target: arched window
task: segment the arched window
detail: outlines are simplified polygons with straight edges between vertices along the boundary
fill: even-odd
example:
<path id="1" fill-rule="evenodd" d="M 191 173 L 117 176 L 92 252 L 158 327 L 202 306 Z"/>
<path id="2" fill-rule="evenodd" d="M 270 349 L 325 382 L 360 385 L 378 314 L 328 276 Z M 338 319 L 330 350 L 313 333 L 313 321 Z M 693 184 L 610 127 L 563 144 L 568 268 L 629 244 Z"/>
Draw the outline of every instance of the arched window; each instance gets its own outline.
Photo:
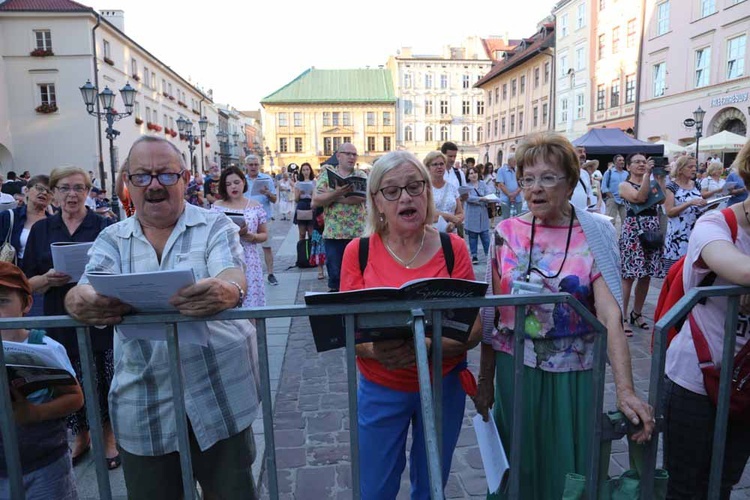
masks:
<path id="1" fill-rule="evenodd" d="M 404 140 L 407 142 L 412 142 L 413 140 L 413 132 L 411 126 L 406 126 L 404 132 Z"/>
<path id="2" fill-rule="evenodd" d="M 448 139 L 448 130 L 447 126 L 441 126 L 440 131 L 440 140 L 443 141 L 447 141 Z"/>
<path id="3" fill-rule="evenodd" d="M 462 141 L 465 142 L 470 142 L 470 130 L 468 126 L 464 126 L 462 130 Z"/>
<path id="4" fill-rule="evenodd" d="M 481 126 L 480 125 L 477 129 L 476 134 L 476 142 L 479 143 L 482 141 L 482 134 L 483 130 Z"/>
<path id="5" fill-rule="evenodd" d="M 431 126 L 427 126 L 425 130 L 425 141 L 433 141 L 433 131 Z"/>

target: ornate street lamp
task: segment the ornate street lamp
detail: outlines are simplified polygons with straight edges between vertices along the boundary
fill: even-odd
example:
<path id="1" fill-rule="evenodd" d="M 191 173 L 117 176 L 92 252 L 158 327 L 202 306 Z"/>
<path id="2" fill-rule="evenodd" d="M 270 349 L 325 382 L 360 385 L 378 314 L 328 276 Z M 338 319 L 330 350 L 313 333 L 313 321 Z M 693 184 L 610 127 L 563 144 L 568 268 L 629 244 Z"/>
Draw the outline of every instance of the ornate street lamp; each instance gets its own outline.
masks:
<path id="1" fill-rule="evenodd" d="M 119 217 L 120 213 L 116 185 L 115 151 L 113 141 L 121 133 L 113 128 L 114 122 L 129 116 L 133 113 L 134 102 L 136 90 L 128 83 L 119 91 L 125 107 L 125 112 L 118 112 L 113 108 L 116 94 L 107 87 L 102 92 L 98 93 L 98 89 L 88 80 L 80 89 L 88 114 L 107 122 L 106 136 L 109 141 L 112 192 L 111 199 L 111 209 Z M 103 111 L 95 111 L 97 92 L 99 97 L 100 107 Z"/>
<path id="2" fill-rule="evenodd" d="M 199 136 L 194 136 L 193 131 L 193 122 L 182 117 L 177 120 L 178 132 L 187 140 L 190 153 L 190 165 L 191 173 L 195 176 L 197 168 L 196 162 L 194 161 L 195 139 L 199 139 L 201 144 L 202 170 L 203 168 L 203 140 L 205 136 L 205 132 L 207 127 L 207 119 L 204 117 L 199 120 Z"/>
<path id="3" fill-rule="evenodd" d="M 693 112 L 693 116 L 695 121 L 696 133 L 695 132 L 696 141 L 696 161 L 699 157 L 699 140 L 702 136 L 702 132 L 703 122 L 706 112 L 700 106 Z"/>

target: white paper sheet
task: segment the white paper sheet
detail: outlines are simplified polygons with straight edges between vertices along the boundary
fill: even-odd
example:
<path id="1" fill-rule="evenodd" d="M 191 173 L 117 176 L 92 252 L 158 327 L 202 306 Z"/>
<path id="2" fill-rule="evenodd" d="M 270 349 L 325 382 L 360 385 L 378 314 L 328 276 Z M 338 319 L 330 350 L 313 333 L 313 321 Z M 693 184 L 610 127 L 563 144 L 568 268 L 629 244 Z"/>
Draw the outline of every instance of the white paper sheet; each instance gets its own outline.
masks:
<path id="1" fill-rule="evenodd" d="M 245 225 L 246 221 L 244 217 L 244 214 L 237 212 L 225 212 L 225 215 L 231 219 L 236 225 L 241 227 Z"/>
<path id="2" fill-rule="evenodd" d="M 447 228 L 448 223 L 446 219 L 441 216 L 439 216 L 437 221 L 434 225 L 435 229 L 440 232 L 445 232 Z"/>
<path id="3" fill-rule="evenodd" d="M 495 193 L 491 193 L 480 198 L 482 200 L 489 202 L 499 203 L 500 199 L 497 197 Z"/>
<path id="4" fill-rule="evenodd" d="M 505 489 L 509 474 L 509 464 L 493 418 L 489 418 L 486 423 L 479 413 L 472 420 L 475 431 L 489 491 L 492 493 L 496 493 Z"/>
<path id="5" fill-rule="evenodd" d="M 146 273 L 121 274 L 87 273 L 89 282 L 99 294 L 117 298 L 133 307 L 138 312 L 177 312 L 177 310 L 168 301 L 181 289 L 196 282 L 192 269 L 177 269 Z M 131 339 L 166 340 L 165 324 L 157 323 L 148 325 L 117 326 L 118 330 L 126 337 Z M 207 345 L 208 331 L 207 322 L 178 323 L 178 339 L 183 343 Z"/>
<path id="6" fill-rule="evenodd" d="M 64 273 L 71 276 L 70 283 L 78 282 L 85 271 L 85 267 L 89 259 L 88 252 L 94 242 L 77 243 L 75 242 L 59 242 L 51 244 L 51 252 L 53 263 L 53 267 L 56 271 Z"/>
<path id="7" fill-rule="evenodd" d="M 306 196 L 311 197 L 313 192 L 314 186 L 314 182 L 310 181 L 302 181 L 296 183 L 296 186 L 299 191 L 301 196 Z"/>
<path id="8" fill-rule="evenodd" d="M 257 178 L 252 181 L 252 186 L 250 191 L 250 195 L 253 196 L 264 195 L 260 192 L 265 186 L 270 192 L 272 185 L 272 180 L 268 179 L 263 179 Z"/>

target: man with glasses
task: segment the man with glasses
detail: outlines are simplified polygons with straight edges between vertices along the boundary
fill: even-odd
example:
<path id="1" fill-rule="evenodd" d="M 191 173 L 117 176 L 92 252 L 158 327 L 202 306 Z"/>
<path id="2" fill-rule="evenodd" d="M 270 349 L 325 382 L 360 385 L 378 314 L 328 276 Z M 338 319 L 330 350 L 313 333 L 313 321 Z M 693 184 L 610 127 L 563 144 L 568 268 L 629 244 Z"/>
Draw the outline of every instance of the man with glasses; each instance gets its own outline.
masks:
<path id="1" fill-rule="evenodd" d="M 352 194 L 353 187 L 349 185 L 332 189 L 329 185 L 327 172 L 323 169 L 317 180 L 316 190 L 313 194 L 312 207 L 316 208 L 320 207 L 324 208 L 325 229 L 323 235 L 325 247 L 329 291 L 339 291 L 340 281 L 341 265 L 345 248 L 349 241 L 364 234 L 365 224 L 365 197 Z M 336 154 L 338 165 L 334 170 L 337 174 L 344 178 L 352 175 L 362 177 L 366 177 L 362 171 L 355 169 L 358 154 L 355 146 L 350 143 L 343 143 L 339 148 Z"/>
<path id="2" fill-rule="evenodd" d="M 614 156 L 613 161 L 614 166 L 605 172 L 601 185 L 601 190 L 602 196 L 605 201 L 606 211 L 606 215 L 613 218 L 613 224 L 616 220 L 619 215 L 621 225 L 625 221 L 627 208 L 625 202 L 619 195 L 619 185 L 628 178 L 628 172 L 625 168 L 625 160 L 623 156 L 618 154 Z"/>
<path id="3" fill-rule="evenodd" d="M 187 204 L 182 197 L 190 174 L 179 151 L 172 143 L 159 137 L 143 136 L 133 143 L 122 175 L 136 209 L 135 215 L 102 231 L 92 247 L 86 271 L 120 274 L 191 268 L 195 274 L 197 283 L 181 289 L 169 302 L 183 315 L 200 317 L 209 316 L 240 305 L 245 294 L 244 257 L 236 225 L 224 215 Z M 180 344 L 193 472 L 206 496 L 211 498 L 256 499 L 251 467 L 255 453 L 251 425 L 259 409 L 253 370 L 252 346 L 255 328 L 246 320 L 208 322 L 208 345 Z M 167 347 L 164 341 L 126 338 L 118 330 L 115 340 L 115 372 L 109 397 L 112 423 L 119 446 L 129 498 L 180 498 L 182 494 L 180 459 L 178 448 L 175 407 L 170 380 Z M 85 277 L 66 296 L 66 309 L 77 320 L 93 325 L 116 324 L 132 309 L 118 300 L 97 294 Z"/>
<path id="4" fill-rule="evenodd" d="M 269 236 L 271 233 L 271 223 L 273 215 L 273 208 L 272 204 L 277 202 L 277 197 L 274 185 L 273 179 L 267 174 L 260 172 L 260 160 L 258 156 L 251 154 L 245 158 L 247 190 L 244 194 L 245 198 L 252 199 L 256 201 L 262 205 L 266 214 L 266 226 Z M 274 274 L 274 262 L 270 237 L 260 244 L 263 249 L 265 262 L 268 274 L 268 283 L 272 285 L 278 285 L 278 281 Z M 260 194 L 253 195 L 253 183 L 260 181 L 264 184 L 259 192 Z"/>

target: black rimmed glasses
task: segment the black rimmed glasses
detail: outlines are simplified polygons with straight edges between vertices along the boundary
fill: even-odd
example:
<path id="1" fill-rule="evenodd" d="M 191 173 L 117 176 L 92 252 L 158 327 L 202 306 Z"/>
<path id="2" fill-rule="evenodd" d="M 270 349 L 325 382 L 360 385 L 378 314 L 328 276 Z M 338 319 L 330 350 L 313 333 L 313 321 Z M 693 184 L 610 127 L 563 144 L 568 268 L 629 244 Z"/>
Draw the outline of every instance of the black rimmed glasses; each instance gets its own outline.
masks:
<path id="1" fill-rule="evenodd" d="M 537 183 L 544 188 L 550 188 L 554 187 L 561 181 L 567 178 L 566 176 L 562 176 L 549 174 L 547 174 L 537 178 L 530 176 L 525 176 L 519 179 L 518 183 L 522 188 L 527 189 L 533 188 Z"/>
<path id="2" fill-rule="evenodd" d="M 154 178 L 163 186 L 171 186 L 177 183 L 185 170 L 183 169 L 176 173 L 172 172 L 155 174 L 143 173 L 129 174 L 128 178 L 133 185 L 137 187 L 145 187 L 149 186 Z"/>
<path id="3" fill-rule="evenodd" d="M 414 181 L 404 186 L 388 186 L 379 190 L 379 191 L 386 200 L 391 201 L 397 201 L 401 196 L 404 189 L 410 196 L 415 197 L 420 195 L 424 192 L 426 181 L 421 180 L 419 181 Z"/>

